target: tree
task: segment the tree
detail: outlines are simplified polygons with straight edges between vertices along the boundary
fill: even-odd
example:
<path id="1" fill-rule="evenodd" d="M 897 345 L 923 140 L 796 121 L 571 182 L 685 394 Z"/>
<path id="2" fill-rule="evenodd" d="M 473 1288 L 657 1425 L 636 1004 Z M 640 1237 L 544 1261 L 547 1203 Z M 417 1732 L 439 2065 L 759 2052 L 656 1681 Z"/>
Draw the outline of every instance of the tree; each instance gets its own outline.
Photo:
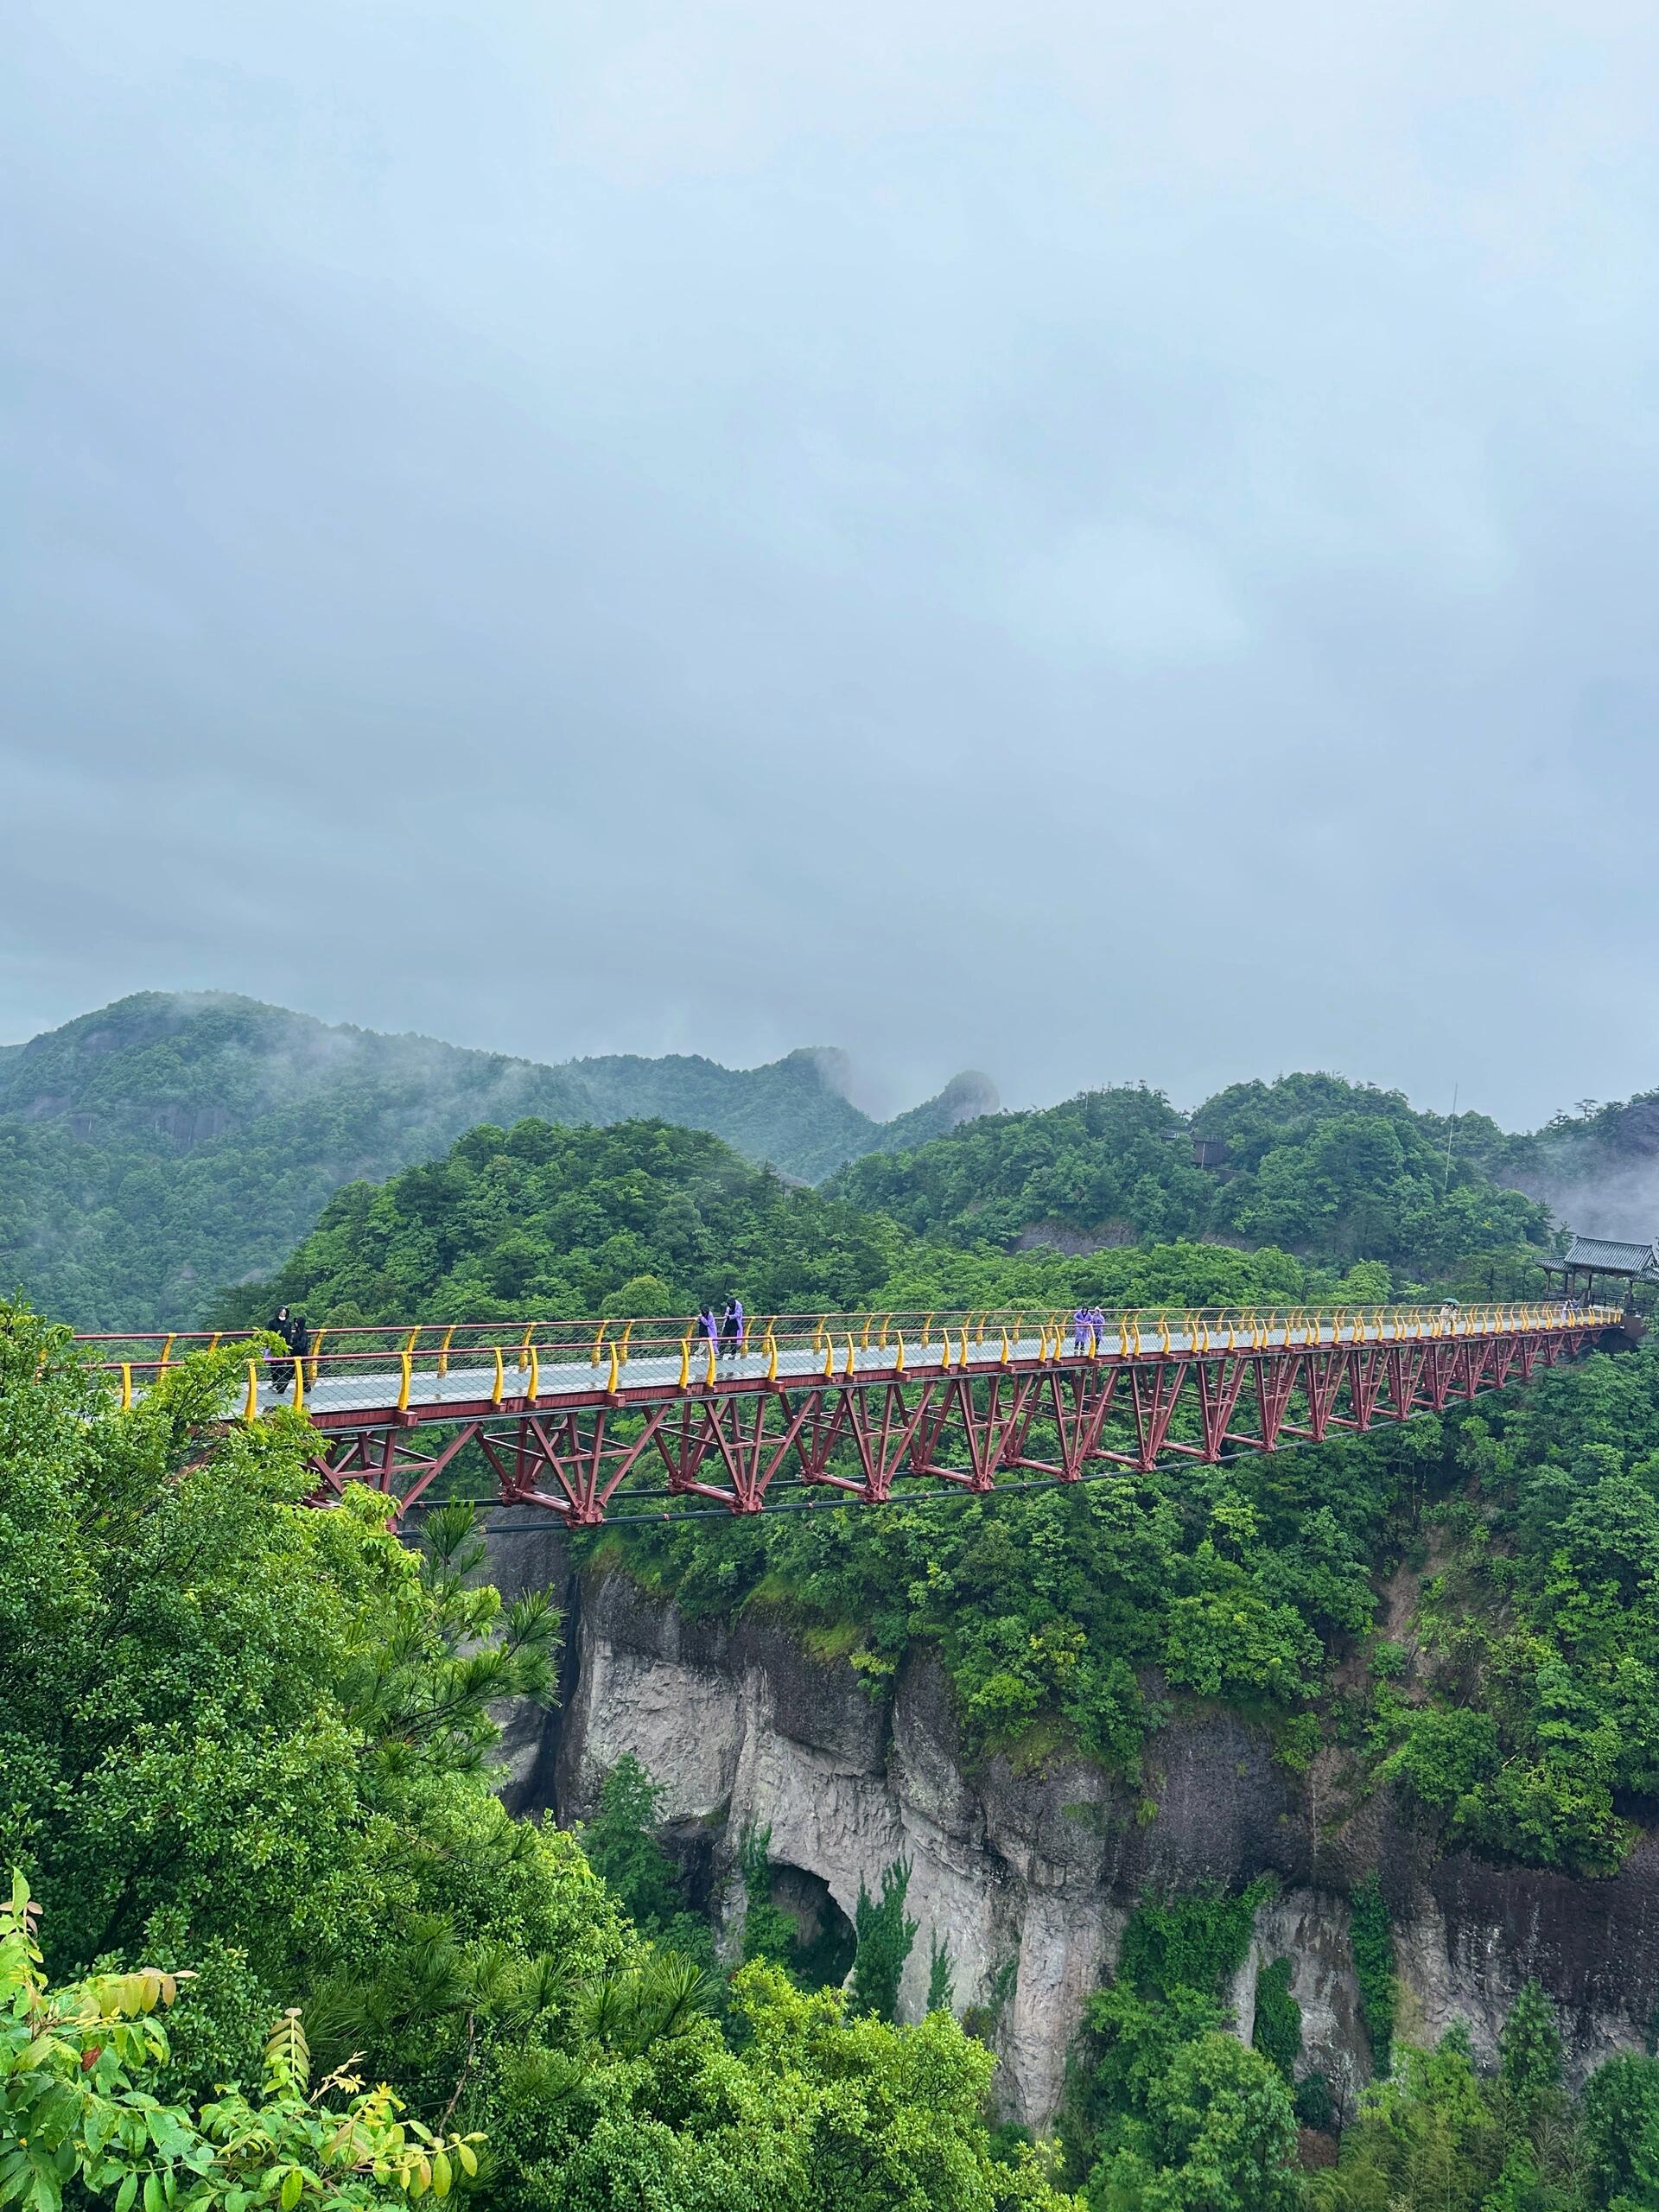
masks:
<path id="1" fill-rule="evenodd" d="M 929 2013 L 938 2011 L 953 2012 L 955 2004 L 954 1963 L 948 1939 L 942 1940 L 936 1930 L 930 1936 L 930 1969 L 925 2008 Z"/>
<path id="2" fill-rule="evenodd" d="M 1104 2158 L 1089 2179 L 1089 2202 L 1104 2212 L 1136 2205 L 1150 2212 L 1290 2212 L 1299 2196 L 1291 2164 L 1297 2135 L 1289 2091 L 1279 2071 L 1261 2053 L 1243 2048 L 1230 2036 L 1212 2031 L 1180 2044 L 1167 2068 L 1150 2082 L 1143 2117 L 1130 2126 L 1125 2141 Z"/>
<path id="3" fill-rule="evenodd" d="M 796 1948 L 798 1928 L 794 1917 L 772 1901 L 769 1853 L 772 1832 L 769 1826 L 757 1829 L 746 1827 L 740 1839 L 739 1859 L 745 1895 L 745 1910 L 742 1936 L 742 1957 L 745 1963 L 760 1959 L 786 1967 Z"/>
<path id="4" fill-rule="evenodd" d="M 620 1900 L 634 1921 L 645 1933 L 663 1933 L 684 1909 L 684 1895 L 679 1872 L 656 1838 L 664 1786 L 656 1783 L 633 1754 L 623 1754 L 607 1771 L 601 1784 L 595 1816 L 581 1829 L 583 1849 L 589 1864 Z"/>
<path id="5" fill-rule="evenodd" d="M 854 2007 L 889 2023 L 895 2018 L 902 1973 L 914 1942 L 918 1924 L 904 1913 L 912 1866 L 901 1857 L 884 1869 L 879 1897 L 872 1899 L 861 1880 L 854 1920 L 858 1946 L 852 1971 L 851 1993 Z"/>
<path id="6" fill-rule="evenodd" d="M 1561 2082 L 1562 2047 L 1555 2006 L 1535 1978 L 1522 1985 L 1499 2033 L 1501 2079 L 1524 2117 L 1533 2118 Z"/>

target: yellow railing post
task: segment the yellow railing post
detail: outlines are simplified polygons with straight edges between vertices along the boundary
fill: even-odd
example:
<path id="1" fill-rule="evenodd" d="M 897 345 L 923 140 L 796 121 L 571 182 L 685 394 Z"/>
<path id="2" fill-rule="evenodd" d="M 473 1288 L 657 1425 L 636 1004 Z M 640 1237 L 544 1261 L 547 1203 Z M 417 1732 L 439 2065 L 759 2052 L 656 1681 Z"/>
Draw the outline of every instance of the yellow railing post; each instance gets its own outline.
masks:
<path id="1" fill-rule="evenodd" d="M 1166 1312 L 1160 1311 L 1158 1322 L 1160 1339 L 1160 1351 L 1166 1356 L 1171 1352 L 1172 1344 Z"/>
<path id="2" fill-rule="evenodd" d="M 296 1411 L 303 1411 L 305 1401 L 305 1361 L 302 1358 L 296 1358 L 294 1363 L 294 1376 L 292 1405 Z"/>
<path id="3" fill-rule="evenodd" d="M 855 1374 L 855 1351 L 852 1334 L 849 1331 L 846 1335 L 846 1356 L 845 1374 L 850 1377 Z"/>
<path id="4" fill-rule="evenodd" d="M 530 1354 L 530 1370 L 528 1396 L 532 1404 L 539 1396 L 539 1359 L 538 1348 L 532 1344 Z"/>
<path id="5" fill-rule="evenodd" d="M 689 1336 L 682 1343 L 682 1357 L 678 1384 L 681 1390 L 689 1388 L 690 1374 L 690 1339 Z"/>
<path id="6" fill-rule="evenodd" d="M 710 1337 L 708 1340 L 708 1354 L 704 1378 L 705 1386 L 711 1388 L 715 1384 L 717 1378 L 717 1345 L 715 1338 Z M 615 1357 L 613 1349 L 613 1373 L 615 1370 Z"/>
<path id="7" fill-rule="evenodd" d="M 247 1363 L 247 1389 L 243 1417 L 251 1421 L 256 1418 L 257 1407 L 258 1377 L 258 1361 L 251 1359 Z"/>
<path id="8" fill-rule="evenodd" d="M 769 1327 L 766 1340 L 767 1360 L 766 1380 L 774 1383 L 778 1377 L 778 1347 L 775 1336 Z"/>
<path id="9" fill-rule="evenodd" d="M 626 1324 L 620 1346 L 620 1363 L 626 1365 L 630 1357 L 630 1347 L 632 1330 L 634 1324 L 631 1318 Z"/>
<path id="10" fill-rule="evenodd" d="M 617 1344 L 613 1340 L 609 1347 L 609 1365 L 606 1388 L 608 1392 L 614 1393 L 620 1387 L 620 1364 Z"/>
<path id="11" fill-rule="evenodd" d="M 158 1377 L 166 1371 L 169 1363 L 170 1355 L 175 1338 L 174 1334 L 168 1334 L 166 1338 L 158 1365 Z"/>
<path id="12" fill-rule="evenodd" d="M 210 1353 L 216 1351 L 221 1340 L 222 1332 L 216 1331 L 211 1334 L 207 1350 Z"/>
<path id="13" fill-rule="evenodd" d="M 590 1363 L 596 1368 L 601 1363 L 601 1352 L 608 1322 L 602 1320 L 596 1334 L 591 1354 Z"/>
<path id="14" fill-rule="evenodd" d="M 1008 1332 L 1005 1325 L 1001 1332 L 1001 1365 L 1006 1368 L 1011 1364 L 1012 1357 L 1012 1347 Z"/>
<path id="15" fill-rule="evenodd" d="M 934 1315 L 931 1313 L 925 1316 L 922 1332 L 922 1350 L 925 1356 L 931 1344 L 931 1325 Z"/>
<path id="16" fill-rule="evenodd" d="M 124 1412 L 130 1410 L 132 1400 L 131 1368 L 130 1363 L 123 1363 L 121 1370 L 122 1379 L 120 1405 Z"/>
<path id="17" fill-rule="evenodd" d="M 448 1376 L 449 1363 L 448 1356 L 454 1332 L 454 1325 L 451 1324 L 446 1330 L 441 1348 L 436 1370 L 441 1377 Z"/>
<path id="18" fill-rule="evenodd" d="M 399 1393 L 397 1400 L 397 1411 L 405 1412 L 409 1408 L 412 1376 L 412 1354 L 405 1349 L 400 1355 L 401 1376 Z"/>
<path id="19" fill-rule="evenodd" d="M 493 1348 L 493 1357 L 494 1370 L 492 1398 L 493 1404 L 499 1406 L 502 1403 L 505 1394 L 505 1370 L 503 1355 L 499 1345 Z"/>
<path id="20" fill-rule="evenodd" d="M 823 1360 L 822 1380 L 833 1380 L 834 1366 L 834 1351 L 832 1340 L 826 1331 L 823 1334 Z"/>
<path id="21" fill-rule="evenodd" d="M 314 1390 L 316 1387 L 321 1344 L 327 1332 L 327 1327 L 320 1327 L 312 1338 L 312 1348 L 308 1363 L 308 1386 Z"/>

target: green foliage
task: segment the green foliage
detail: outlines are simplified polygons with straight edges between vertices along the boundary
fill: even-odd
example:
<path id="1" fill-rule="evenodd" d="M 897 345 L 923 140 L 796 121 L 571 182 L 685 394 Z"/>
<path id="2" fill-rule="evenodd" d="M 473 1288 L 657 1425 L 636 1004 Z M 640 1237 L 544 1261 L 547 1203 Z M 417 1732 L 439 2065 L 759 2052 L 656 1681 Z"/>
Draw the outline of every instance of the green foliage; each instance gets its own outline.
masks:
<path id="1" fill-rule="evenodd" d="M 1376 2072 L 1379 2077 L 1388 2075 L 1392 2064 L 1392 2043 L 1397 2005 L 1397 1988 L 1391 1922 L 1375 1872 L 1354 1889 L 1351 1907 L 1351 1929 L 1356 1973 Z"/>
<path id="2" fill-rule="evenodd" d="M 1647 1347 L 1635 1356 L 1600 1357 L 1550 1374 L 1450 1429 L 1446 1474 L 1463 1491 L 1440 1516 L 1443 1565 L 1424 1590 L 1418 1623 L 1432 1695 L 1424 1705 L 1379 1704 L 1376 1737 L 1380 1776 L 1402 1781 L 1452 1847 L 1589 1875 L 1612 1871 L 1630 1847 L 1631 1816 L 1659 1808 L 1659 1362 Z"/>
<path id="3" fill-rule="evenodd" d="M 460 1514 L 439 1518 L 423 1558 L 385 1532 L 383 1501 L 353 1489 L 333 1511 L 302 1509 L 314 1435 L 293 1415 L 220 1425 L 235 1364 L 197 1356 L 125 1415 L 64 1339 L 21 1308 L 0 1308 L 0 1805 L 4 1845 L 50 1906 L 46 1929 L 71 1993 L 48 1993 L 57 2040 L 38 2037 L 35 1997 L 0 1986 L 0 2030 L 29 2055 L 0 2069 L 0 2098 L 27 2098 L 32 2125 L 0 2127 L 0 2169 L 29 2212 L 56 2212 L 42 2152 L 76 2203 L 111 2191 L 117 2212 L 294 2212 L 302 2198 L 366 2206 L 457 2184 L 481 2133 L 492 2212 L 585 2212 L 645 2203 L 658 2212 L 1071 2212 L 1032 2158 L 995 2158 L 981 2114 L 993 2061 L 944 2013 L 912 2030 L 849 2017 L 839 1993 L 803 1998 L 763 1961 L 741 1968 L 730 1990 L 741 2050 L 715 2018 L 726 2000 L 704 1965 L 642 1938 L 567 1834 L 510 1818 L 491 1793 L 492 1705 L 548 1689 L 549 1620 L 471 1582 L 474 1541 Z M 658 1809 L 639 1776 L 612 1792 L 610 1847 L 648 1904 L 674 1897 L 632 1838 Z M 212 1969 L 179 1986 L 172 2050 L 113 1989 L 144 1991 L 194 1954 Z M 274 2050 L 262 2051 L 270 2022 L 291 1997 L 304 2005 L 305 2042 L 290 2012 Z M 87 2093 L 112 2107 L 89 2142 Z M 117 2158 L 145 2168 L 129 2199 Z M 10 1945 L 4 1972 L 43 1971 Z M 321 2069 L 353 2069 L 308 2087 L 310 2048 Z"/>
<path id="4" fill-rule="evenodd" d="M 21 1874 L 14 1875 L 10 1902 L 0 1907 L 0 2204 L 29 2212 L 57 2212 L 66 2201 L 105 2200 L 123 2212 L 141 2202 L 146 2212 L 293 2212 L 305 2204 L 360 2209 L 400 2204 L 410 2194 L 446 2198 L 458 2183 L 478 2174 L 480 2135 L 435 2133 L 413 2116 L 385 2084 L 366 2093 L 356 2075 L 340 2070 L 313 2088 L 309 2051 L 298 2012 L 290 2008 L 275 2024 L 265 2044 L 263 2088 L 252 2096 L 229 2084 L 197 2112 L 159 2097 L 170 2049 L 156 2012 L 176 2002 L 182 1975 L 150 1969 L 97 1975 L 53 1989 L 48 1982 L 35 1933 L 40 1916 Z"/>
<path id="5" fill-rule="evenodd" d="M 222 1303 L 218 1318 L 240 1320 L 286 1300 L 322 1322 L 345 1311 L 366 1322 L 418 1313 L 429 1319 L 486 1319 L 528 1313 L 555 1319 L 596 1313 L 626 1287 L 648 1277 L 668 1290 L 668 1311 L 685 1313 L 739 1289 L 753 1312 L 854 1305 L 884 1280 L 898 1247 L 898 1232 L 887 1224 L 743 1162 L 715 1136 L 652 1122 L 571 1129 L 529 1120 L 507 1131 L 487 1125 L 472 1130 L 442 1159 L 405 1171 L 378 1188 L 358 1182 L 341 1191 L 276 1280 Z"/>
<path id="6" fill-rule="evenodd" d="M 1591 2204 L 1598 2209 L 1613 2207 L 1613 2212 L 1648 2212 L 1659 2202 L 1659 2063 L 1646 2055 L 1624 2054 L 1609 2060 L 1592 2075 L 1583 2092 L 1580 2131 Z"/>
<path id="7" fill-rule="evenodd" d="M 1262 1881 L 1234 1896 L 1210 1887 L 1178 1898 L 1143 1900 L 1124 1930 L 1116 1980 L 1090 2001 L 1084 2068 L 1074 2074 L 1062 2132 L 1072 2171 L 1086 2176 L 1086 2200 L 1098 2212 L 1123 2212 L 1146 2205 L 1186 2212 L 1288 2212 L 1298 2198 L 1290 2162 L 1296 2135 L 1289 2089 L 1273 2058 L 1227 2034 L 1220 1994 L 1249 1952 L 1256 1910 L 1274 1885 Z"/>
<path id="8" fill-rule="evenodd" d="M 1303 2037 L 1301 2009 L 1292 1992 L 1294 1961 L 1281 1957 L 1264 1965 L 1257 1974 L 1252 2046 L 1268 2058 L 1288 2083 L 1294 2081 L 1295 2065 L 1301 2054 Z"/>
<path id="9" fill-rule="evenodd" d="M 1088 1235 L 1109 1243 L 1232 1234 L 1342 1266 L 1363 1265 L 1346 1289 L 1356 1303 L 1387 1294 L 1389 1269 L 1434 1281 L 1543 1241 L 1548 1220 L 1541 1207 L 1491 1180 L 1485 1166 L 1500 1164 L 1498 1151 L 1471 1143 L 1447 1163 L 1443 1122 L 1414 1112 L 1402 1096 L 1328 1076 L 1303 1074 L 1230 1087 L 1193 1115 L 1190 1131 L 1225 1145 L 1219 1173 L 1193 1166 L 1187 1126 L 1160 1093 L 1136 1087 L 1096 1091 L 1038 1112 L 984 1116 L 909 1154 L 860 1158 L 834 1179 L 836 1191 L 894 1217 L 919 1234 L 1012 1245 L 1022 1237 Z M 1485 1295 L 1510 1294 L 1509 1282 L 1486 1287 Z"/>
<path id="10" fill-rule="evenodd" d="M 1466 2038 L 1450 2033 L 1433 2053 L 1402 2046 L 1395 2077 L 1368 2091 L 1357 2122 L 1344 2133 L 1338 2167 L 1308 2177 L 1306 2187 L 1312 2212 L 1393 2212 L 1395 2206 L 1421 2212 L 1481 2212 L 1510 2164 L 1504 2128 L 1470 2060 Z"/>
<path id="11" fill-rule="evenodd" d="M 953 2012 L 955 2002 L 954 1963 L 949 1942 L 934 1931 L 930 1935 L 930 1969 L 925 2008 L 929 2013 L 937 2011 Z"/>
<path id="12" fill-rule="evenodd" d="M 900 1980 L 917 1933 L 917 1923 L 906 1916 L 905 1910 L 911 1872 L 910 1862 L 899 1858 L 884 1869 L 879 1897 L 872 1899 L 861 1880 L 855 1916 L 857 1950 L 852 1970 L 851 2000 L 855 2010 L 890 2022 L 896 2015 Z"/>
<path id="13" fill-rule="evenodd" d="M 1537 1981 L 1530 1979 L 1521 1989 L 1500 2032 L 1501 2079 L 1520 2111 L 1528 2117 L 1535 2115 L 1561 2083 L 1562 2045 L 1555 2008 Z"/>
<path id="14" fill-rule="evenodd" d="M 1496 2082 L 1478 2075 L 1460 2023 L 1445 2035 L 1433 2052 L 1400 2045 L 1393 2076 L 1364 2093 L 1357 2116 L 1344 2133 L 1338 2166 L 1306 2176 L 1303 2198 L 1308 2212 L 1649 2212 L 1659 2201 L 1659 2064 L 1641 2056 L 1615 2057 L 1592 2074 L 1575 2113 L 1557 2084 L 1560 2050 L 1552 2013 L 1533 1984 L 1518 1997 L 1500 2037 L 1505 2061 Z"/>
<path id="15" fill-rule="evenodd" d="M 1184 1987 L 1217 1998 L 1242 1967 L 1249 1951 L 1257 1910 L 1274 1892 L 1276 1885 L 1268 1876 L 1231 1895 L 1213 1884 L 1168 1900 L 1144 1899 L 1127 1924 L 1120 1948 L 1117 1979 L 1143 1994 L 1169 1996 Z"/>
<path id="16" fill-rule="evenodd" d="M 745 1895 L 745 1910 L 742 1936 L 743 1961 L 762 1960 L 786 1967 L 795 1957 L 798 1931 L 793 1916 L 772 1902 L 769 1853 L 772 1831 L 769 1826 L 744 1831 L 740 1839 L 739 1862 Z"/>
<path id="17" fill-rule="evenodd" d="M 626 1753 L 607 1770 L 601 1784 L 595 1815 L 581 1830 L 581 1840 L 588 1864 L 620 1900 L 637 1926 L 648 1935 L 664 1931 L 684 1908 L 684 1897 L 678 1872 L 656 1838 L 664 1788 L 653 1783 L 637 1758 Z"/>

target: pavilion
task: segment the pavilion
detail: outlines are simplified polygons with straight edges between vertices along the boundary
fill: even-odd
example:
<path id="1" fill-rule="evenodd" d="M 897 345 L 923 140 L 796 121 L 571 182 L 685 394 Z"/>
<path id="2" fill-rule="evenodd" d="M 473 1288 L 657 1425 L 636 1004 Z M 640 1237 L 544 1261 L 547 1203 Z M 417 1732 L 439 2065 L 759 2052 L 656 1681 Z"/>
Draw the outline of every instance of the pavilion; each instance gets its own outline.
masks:
<path id="1" fill-rule="evenodd" d="M 1659 1286 L 1659 1240 L 1640 1243 L 1595 1239 L 1574 1234 L 1564 1256 L 1543 1258 L 1541 1263 L 1547 1273 L 1560 1275 L 1565 1294 L 1581 1296 L 1586 1303 L 1593 1301 L 1595 1281 L 1600 1277 L 1624 1284 L 1621 1301 L 1627 1308 L 1632 1306 L 1637 1285 Z"/>

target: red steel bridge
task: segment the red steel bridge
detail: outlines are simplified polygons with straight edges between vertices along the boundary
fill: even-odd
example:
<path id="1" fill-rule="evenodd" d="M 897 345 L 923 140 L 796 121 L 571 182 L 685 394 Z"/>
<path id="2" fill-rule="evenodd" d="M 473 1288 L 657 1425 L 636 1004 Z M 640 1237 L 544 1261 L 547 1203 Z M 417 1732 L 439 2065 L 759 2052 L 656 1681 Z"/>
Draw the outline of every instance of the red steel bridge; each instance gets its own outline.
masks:
<path id="1" fill-rule="evenodd" d="M 1079 1334 L 1070 1316 L 1012 1312 L 761 1316 L 740 1351 L 687 1336 L 683 1319 L 318 1328 L 305 1358 L 286 1359 L 262 1333 L 247 1338 L 238 1413 L 251 1421 L 291 1404 L 317 1432 L 315 1504 L 327 1504 L 353 1480 L 378 1487 L 406 1511 L 471 1446 L 504 1504 L 543 1510 L 571 1528 L 703 1511 L 748 1515 L 821 1502 L 876 1503 L 932 1490 L 971 1494 L 1271 1452 L 1468 1403 L 1551 1365 L 1624 1340 L 1618 1309 L 1555 1302 L 1470 1306 L 1121 1312 Z M 226 1349 L 237 1338 L 179 1334 L 83 1339 L 130 1405 L 190 1351 Z"/>

